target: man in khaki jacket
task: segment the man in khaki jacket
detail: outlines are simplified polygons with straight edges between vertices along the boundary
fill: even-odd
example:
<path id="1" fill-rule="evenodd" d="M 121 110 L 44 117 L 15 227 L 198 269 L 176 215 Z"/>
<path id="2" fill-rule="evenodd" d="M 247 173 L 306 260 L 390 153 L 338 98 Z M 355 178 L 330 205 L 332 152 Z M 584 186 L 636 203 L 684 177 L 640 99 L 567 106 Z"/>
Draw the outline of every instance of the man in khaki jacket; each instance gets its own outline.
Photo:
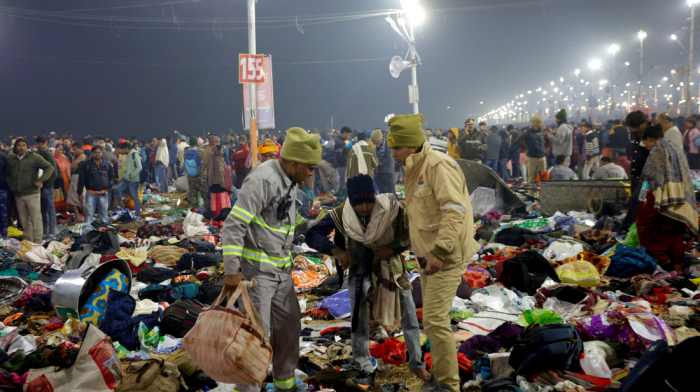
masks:
<path id="1" fill-rule="evenodd" d="M 406 210 L 408 215 L 411 246 L 423 270 L 421 274 L 424 326 L 430 338 L 433 366 L 431 370 L 433 374 L 418 392 L 429 392 L 446 389 L 452 392 L 459 392 L 459 374 L 454 336 L 450 326 L 450 308 L 468 261 L 480 249 L 472 236 L 474 224 L 471 205 L 464 175 L 454 159 L 443 153 L 434 151 L 424 137 L 422 127 L 423 115 L 394 116 L 389 122 L 388 146 L 392 148 L 394 160 L 403 166 L 405 173 Z"/>

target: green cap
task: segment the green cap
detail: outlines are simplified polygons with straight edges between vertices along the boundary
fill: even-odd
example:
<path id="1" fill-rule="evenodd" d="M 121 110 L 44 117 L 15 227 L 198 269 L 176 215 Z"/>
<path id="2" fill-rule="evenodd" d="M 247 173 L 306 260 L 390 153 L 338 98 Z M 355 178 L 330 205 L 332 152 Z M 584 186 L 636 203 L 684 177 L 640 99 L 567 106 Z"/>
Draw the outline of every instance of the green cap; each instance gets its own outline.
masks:
<path id="1" fill-rule="evenodd" d="M 567 113 L 565 109 L 562 109 L 554 116 L 558 119 L 564 121 L 566 121 L 567 117 Z"/>
<path id="2" fill-rule="evenodd" d="M 281 158 L 303 164 L 316 165 L 321 161 L 322 153 L 320 142 L 320 135 L 309 135 L 305 130 L 295 127 L 288 130 L 281 153 Z"/>
<path id="3" fill-rule="evenodd" d="M 531 121 L 532 126 L 542 123 L 544 123 L 543 122 L 540 116 L 533 116 L 530 121 Z"/>
<path id="4" fill-rule="evenodd" d="M 191 147 L 195 147 L 198 146 L 198 138 L 194 136 L 190 136 L 189 140 L 189 144 Z"/>
<path id="5" fill-rule="evenodd" d="M 414 114 L 412 115 L 401 115 L 392 117 L 389 121 L 388 124 L 390 128 L 387 140 L 390 148 L 399 147 L 421 147 L 425 141 L 425 136 L 422 127 L 424 120 L 423 114 Z"/>

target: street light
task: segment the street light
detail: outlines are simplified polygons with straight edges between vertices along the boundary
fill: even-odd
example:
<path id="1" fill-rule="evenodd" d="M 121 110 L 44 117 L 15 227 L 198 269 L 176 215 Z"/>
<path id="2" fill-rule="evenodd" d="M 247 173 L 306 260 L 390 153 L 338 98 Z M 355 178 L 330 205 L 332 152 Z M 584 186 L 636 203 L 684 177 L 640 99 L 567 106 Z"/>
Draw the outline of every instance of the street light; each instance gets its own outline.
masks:
<path id="1" fill-rule="evenodd" d="M 616 107 L 615 109 L 614 94 L 615 81 L 616 65 L 616 54 L 620 48 L 618 44 L 612 44 L 608 50 L 613 54 L 612 69 L 613 68 L 612 76 L 611 91 L 611 117 L 614 121 L 615 117 L 615 113 Z"/>
<path id="2" fill-rule="evenodd" d="M 643 63 L 644 57 L 643 44 L 644 40 L 647 36 L 647 33 L 642 30 L 641 29 L 637 36 L 640 41 L 640 63 L 639 82 L 639 86 L 638 95 L 641 99 L 640 103 L 643 107 L 643 97 L 641 91 L 641 84 L 643 73 Z"/>
<path id="3" fill-rule="evenodd" d="M 397 17 L 397 21 L 401 28 L 400 30 L 391 16 L 384 18 L 389 23 L 393 30 L 399 34 L 409 45 L 409 50 L 404 60 L 406 60 L 410 57 L 410 61 L 404 61 L 404 65 L 400 67 L 399 72 L 406 67 L 411 67 L 412 77 L 412 84 L 409 91 L 413 91 L 413 108 L 414 114 L 419 113 L 418 102 L 418 91 L 416 69 L 421 62 L 420 56 L 416 53 L 414 27 L 422 23 L 425 18 L 425 12 L 419 5 L 417 0 L 401 0 L 401 5 L 404 11 L 403 14 Z M 408 30 L 406 27 L 406 21 L 403 17 L 404 15 L 408 21 Z M 398 78 L 398 73 L 393 76 Z"/>

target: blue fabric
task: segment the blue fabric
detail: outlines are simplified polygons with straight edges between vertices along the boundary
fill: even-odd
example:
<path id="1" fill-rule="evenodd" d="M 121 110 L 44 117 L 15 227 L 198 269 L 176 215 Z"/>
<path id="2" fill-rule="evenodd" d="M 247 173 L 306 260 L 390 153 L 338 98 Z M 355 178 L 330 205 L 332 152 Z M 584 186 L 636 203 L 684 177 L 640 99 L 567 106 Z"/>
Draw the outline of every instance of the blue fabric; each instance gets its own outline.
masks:
<path id="1" fill-rule="evenodd" d="M 159 187 L 161 193 L 168 193 L 168 184 L 167 167 L 161 162 L 157 162 L 155 169 L 156 171 L 156 175 L 157 183 Z"/>
<path id="2" fill-rule="evenodd" d="M 331 233 L 335 228 L 335 224 L 329 213 L 315 224 L 306 234 L 305 240 L 308 245 L 317 250 L 325 254 L 331 255 L 333 249 L 337 247 L 328 239 L 327 235 Z"/>
<path id="3" fill-rule="evenodd" d="M 139 183 L 135 182 L 131 182 L 123 180 L 119 182 L 115 188 L 117 198 L 117 202 L 119 206 L 123 206 L 122 195 L 123 193 L 128 194 L 134 200 L 135 206 L 135 212 L 136 216 L 141 216 L 141 204 L 138 193 L 139 187 Z"/>
<path id="4" fill-rule="evenodd" d="M 483 161 L 483 164 L 488 167 L 492 169 L 494 172 L 498 173 L 498 167 L 497 169 L 498 162 L 497 158 L 496 160 L 487 160 Z"/>
<path id="5" fill-rule="evenodd" d="M 10 191 L 0 189 L 0 235 L 7 236 L 8 232 L 9 222 L 9 200 L 8 196 Z"/>
<path id="6" fill-rule="evenodd" d="M 612 257 L 610 255 L 611 263 L 605 275 L 614 277 L 627 278 L 641 274 L 653 274 L 657 266 L 657 261 L 647 254 L 644 247 L 639 248 L 635 248 L 618 244 L 614 246 Z"/>
<path id="7" fill-rule="evenodd" d="M 168 142 L 167 145 L 169 157 L 169 164 L 172 165 L 176 165 L 177 163 L 177 152 L 178 152 L 176 144 L 172 142 Z"/>
<path id="8" fill-rule="evenodd" d="M 104 315 L 103 324 L 103 330 L 114 342 L 118 342 L 128 350 L 133 351 L 139 349 L 138 330 L 139 322 L 143 322 L 149 330 L 159 325 L 162 319 L 162 309 L 149 315 L 140 315 L 136 317 L 131 317 L 134 311 L 136 304 L 134 299 L 128 294 L 112 290 L 109 293 L 107 302 L 108 307 Z"/>
<path id="9" fill-rule="evenodd" d="M 504 159 L 499 159 L 498 164 L 498 172 L 500 177 L 507 183 L 509 180 L 509 174 L 508 170 L 507 165 L 509 159 L 507 158 L 502 158 Z"/>
<path id="10" fill-rule="evenodd" d="M 41 189 L 41 209 L 43 225 L 43 234 L 45 235 L 49 234 L 54 235 L 56 234 L 56 214 L 54 200 L 54 188 L 50 189 Z"/>
<path id="11" fill-rule="evenodd" d="M 327 308 L 331 314 L 336 318 L 342 318 L 347 316 L 351 314 L 351 308 L 349 295 L 347 290 L 343 290 L 331 296 L 326 298 L 318 303 L 317 306 L 319 308 Z"/>
<path id="12" fill-rule="evenodd" d="M 108 208 L 108 197 L 106 193 L 102 195 L 86 193 L 85 198 L 85 223 L 90 226 L 94 220 L 93 216 L 94 216 L 96 208 L 99 214 L 101 222 L 107 224 L 109 223 Z"/>
<path id="13" fill-rule="evenodd" d="M 373 178 L 366 174 L 360 174 L 347 180 L 348 198 L 352 207 L 363 203 L 373 203 L 376 201 Z"/>
<path id="14" fill-rule="evenodd" d="M 192 177 L 196 177 L 199 173 L 199 169 L 201 166 L 201 162 L 197 148 L 191 148 L 185 153 L 184 165 L 187 176 Z"/>

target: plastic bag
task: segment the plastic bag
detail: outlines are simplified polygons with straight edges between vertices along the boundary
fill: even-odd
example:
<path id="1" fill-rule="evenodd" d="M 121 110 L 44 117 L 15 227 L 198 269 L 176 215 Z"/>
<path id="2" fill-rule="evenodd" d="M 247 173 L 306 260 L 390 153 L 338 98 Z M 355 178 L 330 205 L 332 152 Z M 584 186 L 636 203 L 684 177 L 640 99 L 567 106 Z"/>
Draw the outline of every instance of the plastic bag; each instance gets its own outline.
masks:
<path id="1" fill-rule="evenodd" d="M 621 351 L 621 345 L 615 343 L 611 343 L 602 341 L 588 341 L 583 343 L 584 345 L 584 350 L 589 349 L 593 349 L 599 352 L 605 359 L 605 361 L 610 368 L 614 367 L 623 362 L 620 355 L 618 355 L 618 351 L 622 352 Z"/>
<path id="2" fill-rule="evenodd" d="M 472 207 L 473 215 L 485 215 L 490 211 L 495 209 L 496 205 L 496 190 L 484 187 L 478 187 L 470 196 Z"/>
<path id="3" fill-rule="evenodd" d="M 548 309 L 553 311 L 557 314 L 565 321 L 575 316 L 584 306 L 584 304 L 572 304 L 568 302 L 560 300 L 554 297 L 549 297 L 543 305 L 543 309 Z"/>
<path id="4" fill-rule="evenodd" d="M 139 341 L 141 345 L 142 350 L 151 351 L 155 348 L 159 341 L 159 327 L 154 327 L 150 332 L 144 322 L 140 322 L 138 330 L 138 335 Z"/>
<path id="5" fill-rule="evenodd" d="M 562 283 L 576 284 L 585 287 L 592 288 L 597 286 L 600 282 L 600 275 L 594 265 L 587 261 L 581 260 L 570 262 L 556 268 L 556 272 Z"/>
<path id="6" fill-rule="evenodd" d="M 640 243 L 637 230 L 636 223 L 635 223 L 630 226 L 625 242 L 625 245 L 632 247 L 639 247 Z"/>
<path id="7" fill-rule="evenodd" d="M 535 309 L 531 310 L 528 310 L 524 312 L 519 316 L 517 320 L 521 325 L 526 326 L 535 322 L 536 322 L 540 325 L 553 324 L 562 324 L 563 322 L 562 318 L 554 311 L 549 309 Z"/>
<path id="8" fill-rule="evenodd" d="M 470 300 L 473 304 L 485 309 L 519 314 L 524 311 L 535 308 L 535 302 L 534 297 L 526 296 L 521 298 L 514 292 L 499 285 L 491 285 L 475 290 L 472 294 Z"/>
<path id="9" fill-rule="evenodd" d="M 612 373 L 605 360 L 604 356 L 595 348 L 585 348 L 584 350 L 585 356 L 580 361 L 581 367 L 587 375 L 602 378 L 609 379 L 612 377 Z"/>

